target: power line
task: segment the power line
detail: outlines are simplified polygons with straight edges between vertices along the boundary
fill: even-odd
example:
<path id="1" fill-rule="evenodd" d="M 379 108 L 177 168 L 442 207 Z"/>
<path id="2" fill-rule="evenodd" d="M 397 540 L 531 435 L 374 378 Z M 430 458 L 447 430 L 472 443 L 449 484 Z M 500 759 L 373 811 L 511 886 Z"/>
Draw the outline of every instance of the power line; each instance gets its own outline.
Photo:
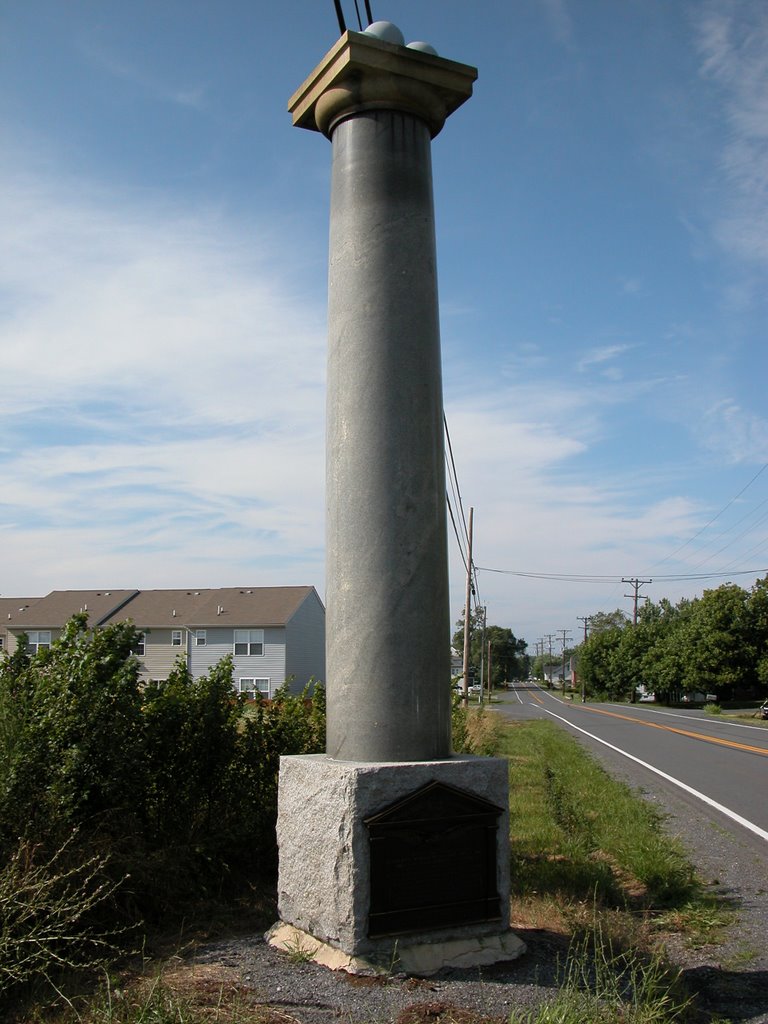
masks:
<path id="1" fill-rule="evenodd" d="M 446 416 L 443 412 L 443 418 L 444 430 L 447 444 L 446 453 L 446 461 L 448 466 L 452 489 L 455 480 L 455 496 L 457 503 L 457 508 L 461 515 L 461 519 L 463 523 L 465 540 L 468 539 L 468 532 L 466 519 L 464 514 L 462 498 L 455 463 L 451 439 Z"/>
<path id="2" fill-rule="evenodd" d="M 607 582 L 626 582 L 625 577 L 608 575 L 537 573 L 476 566 L 477 572 L 488 572 L 542 580 L 562 582 L 605 584 Z M 697 574 L 670 574 L 653 576 L 656 582 L 693 581 L 748 575 L 762 575 L 768 573 L 768 568 L 758 568 L 760 569 L 743 570 L 732 572 L 707 573 Z"/>
<path id="3" fill-rule="evenodd" d="M 465 573 L 468 571 L 464 550 L 459 534 L 449 496 L 446 491 L 446 502 L 450 518 L 456 538 Z"/>
<path id="4" fill-rule="evenodd" d="M 765 463 L 760 469 L 744 487 L 703 527 L 693 536 L 656 564 L 658 565 L 663 564 L 671 559 L 700 536 L 703 533 L 722 515 L 726 512 L 737 499 L 743 495 L 746 491 L 768 467 L 768 463 Z"/>

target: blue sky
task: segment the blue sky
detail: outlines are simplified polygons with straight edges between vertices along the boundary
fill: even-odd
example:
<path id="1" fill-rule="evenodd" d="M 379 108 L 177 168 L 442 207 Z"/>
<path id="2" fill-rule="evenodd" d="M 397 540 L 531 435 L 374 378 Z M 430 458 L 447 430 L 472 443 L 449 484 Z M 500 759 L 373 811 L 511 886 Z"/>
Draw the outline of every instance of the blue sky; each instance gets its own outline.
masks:
<path id="1" fill-rule="evenodd" d="M 579 616 L 631 605 L 620 577 L 654 578 L 640 593 L 676 600 L 731 579 L 749 587 L 768 558 L 768 418 L 765 405 L 768 259 L 768 6 L 761 0 L 464 0 L 372 0 L 373 15 L 480 71 L 473 98 L 451 117 L 433 147 L 446 411 L 465 510 L 474 506 L 478 593 L 490 619 L 530 641 L 563 629 L 580 636 Z M 0 591 L 7 596 L 36 596 L 52 589 L 311 584 L 324 594 L 323 528 L 325 321 L 330 146 L 322 137 L 291 127 L 286 101 L 339 36 L 332 0 L 281 3 L 195 0 L 13 0 L 4 6 L 0 40 L 0 346 L 2 377 L 0 412 Z M 451 538 L 452 621 L 463 607 L 463 566 Z M 348 23 L 354 27 L 353 0 L 343 0 Z M 705 573 L 711 580 L 664 580 Z"/>

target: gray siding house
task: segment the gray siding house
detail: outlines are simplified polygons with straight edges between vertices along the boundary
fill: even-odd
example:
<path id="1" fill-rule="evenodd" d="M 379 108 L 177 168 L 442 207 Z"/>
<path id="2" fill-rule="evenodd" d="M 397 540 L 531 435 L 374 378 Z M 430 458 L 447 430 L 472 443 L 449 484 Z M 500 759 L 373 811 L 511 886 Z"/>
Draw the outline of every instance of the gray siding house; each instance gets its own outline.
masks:
<path id="1" fill-rule="evenodd" d="M 96 627 L 120 621 L 131 621 L 141 633 L 137 654 L 142 679 L 164 680 L 180 658 L 195 678 L 205 674 L 226 655 L 232 656 L 234 689 L 253 697 L 257 692 L 270 697 L 284 684 L 293 692 L 299 692 L 312 680 L 325 680 L 325 610 L 314 588 L 306 586 L 132 591 L 54 591 L 43 599 L 2 599 L 0 614 L 8 607 L 3 636 L 5 649 L 14 650 L 18 635 L 25 631 L 31 651 L 47 646 L 58 637 L 69 618 L 79 611 L 87 612 L 90 626 Z"/>

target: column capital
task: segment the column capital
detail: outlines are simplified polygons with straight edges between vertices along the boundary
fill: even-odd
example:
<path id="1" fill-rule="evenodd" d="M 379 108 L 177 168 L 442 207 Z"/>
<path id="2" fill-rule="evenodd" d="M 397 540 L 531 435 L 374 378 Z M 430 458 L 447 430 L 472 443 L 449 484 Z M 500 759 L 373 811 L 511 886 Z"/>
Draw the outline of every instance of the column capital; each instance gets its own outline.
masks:
<path id="1" fill-rule="evenodd" d="M 346 31 L 290 99 L 288 105 L 295 126 L 320 132 L 330 138 L 335 125 L 342 119 L 362 111 L 389 109 L 411 114 L 426 121 L 432 138 L 439 133 L 447 117 L 471 96 L 477 70 L 473 67 L 417 50 L 387 42 L 365 33 Z"/>

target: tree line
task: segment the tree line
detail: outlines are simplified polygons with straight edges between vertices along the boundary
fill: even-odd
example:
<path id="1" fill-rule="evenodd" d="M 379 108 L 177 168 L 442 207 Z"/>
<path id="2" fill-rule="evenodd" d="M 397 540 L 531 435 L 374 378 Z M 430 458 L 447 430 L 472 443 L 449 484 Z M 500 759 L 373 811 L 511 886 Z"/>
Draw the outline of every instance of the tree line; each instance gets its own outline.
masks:
<path id="1" fill-rule="evenodd" d="M 701 597 L 681 600 L 675 604 L 664 598 L 656 604 L 649 601 L 639 608 L 636 626 L 619 610 L 610 614 L 599 613 L 590 618 L 590 636 L 576 651 L 577 674 L 588 694 L 613 699 L 632 699 L 640 687 L 655 694 L 660 702 L 676 702 L 692 690 L 714 695 L 718 702 L 740 699 L 761 699 L 768 691 L 768 579 L 758 579 L 749 591 L 731 582 L 704 592 Z"/>

